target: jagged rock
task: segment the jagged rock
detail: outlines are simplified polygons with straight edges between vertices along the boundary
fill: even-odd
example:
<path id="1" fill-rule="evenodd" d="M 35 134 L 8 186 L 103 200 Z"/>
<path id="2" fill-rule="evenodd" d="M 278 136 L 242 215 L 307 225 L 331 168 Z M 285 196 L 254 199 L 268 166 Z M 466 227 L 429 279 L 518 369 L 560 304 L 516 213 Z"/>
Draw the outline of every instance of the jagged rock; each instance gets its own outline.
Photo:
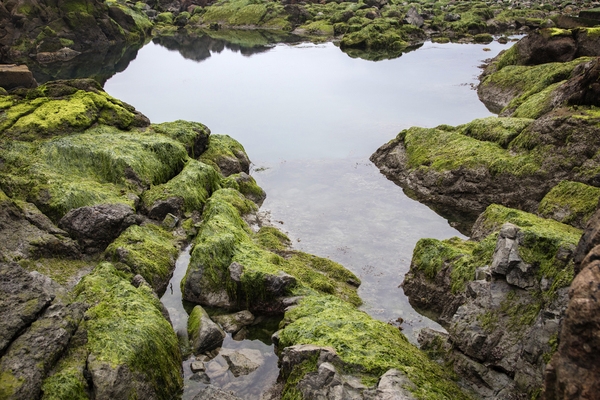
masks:
<path id="1" fill-rule="evenodd" d="M 170 213 L 165 216 L 165 217 L 162 222 L 162 227 L 168 230 L 172 230 L 176 227 L 179 220 L 176 216 Z"/>
<path id="2" fill-rule="evenodd" d="M 417 398 L 407 389 L 411 388 L 415 388 L 414 384 L 400 371 L 395 369 L 390 369 L 381 377 L 377 388 L 377 392 L 373 400 L 412 400 Z"/>
<path id="3" fill-rule="evenodd" d="M 235 396 L 212 385 L 208 385 L 199 392 L 192 400 L 242 400 Z"/>
<path id="4" fill-rule="evenodd" d="M 557 353 L 553 356 L 546 372 L 544 390 L 541 398 L 546 400 L 571 399 L 583 399 L 590 400 L 598 398 L 600 391 L 600 248 L 600 238 L 598 232 L 600 225 L 600 212 L 597 211 L 589 222 L 576 251 L 576 271 L 579 271 L 572 283 L 570 288 L 568 305 L 562 325 Z M 581 260 L 583 254 L 587 255 Z"/>
<path id="5" fill-rule="evenodd" d="M 204 372 L 206 368 L 203 361 L 195 361 L 191 363 L 190 366 L 191 371 L 195 373 L 200 372 Z"/>
<path id="6" fill-rule="evenodd" d="M 81 52 L 65 47 L 55 52 L 43 52 L 37 53 L 36 58 L 38 62 L 42 64 L 46 64 L 56 62 L 63 62 L 71 60 L 81 54 Z"/>
<path id="7" fill-rule="evenodd" d="M 423 26 L 424 22 L 424 20 L 418 12 L 414 7 L 412 7 L 406 12 L 405 23 L 413 25 L 419 28 Z"/>
<path id="8" fill-rule="evenodd" d="M 214 322 L 210 318 L 204 309 L 200 306 L 195 306 L 188 321 L 188 332 L 192 349 L 195 354 L 198 354 L 213 350 L 221 346 L 226 335 L 224 331 Z"/>
<path id="9" fill-rule="evenodd" d="M 148 209 L 148 214 L 149 218 L 160 221 L 164 220 L 168 214 L 172 214 L 176 216 L 181 216 L 182 214 L 184 203 L 183 198 L 179 197 L 173 197 L 163 200 L 159 200 L 152 204 Z"/>
<path id="10" fill-rule="evenodd" d="M 247 310 L 244 310 L 233 314 L 216 316 L 215 315 L 214 321 L 222 326 L 223 330 L 226 332 L 232 333 L 234 334 L 239 331 L 244 327 L 250 325 L 254 322 L 255 318 L 251 312 Z"/>
<path id="11" fill-rule="evenodd" d="M 86 307 L 81 303 L 66 304 L 59 300 L 54 302 L 35 322 L 9 346 L 0 361 L 0 375 L 7 384 L 2 393 L 4 399 L 31 399 L 40 397 L 43 379 L 66 349 L 83 316 Z"/>
<path id="12" fill-rule="evenodd" d="M 0 191 L 0 252 L 7 260 L 46 257 L 53 257 L 77 258 L 81 255 L 78 244 L 69 238 L 67 233 L 57 227 L 31 203 L 15 202 L 6 198 L 2 200 L 3 193 Z"/>
<path id="13" fill-rule="evenodd" d="M 36 87 L 37 83 L 28 67 L 25 65 L 17 65 L 11 64 L 9 65 L 0 65 L 0 87 L 8 90 L 19 87 L 30 88 Z"/>
<path id="14" fill-rule="evenodd" d="M 235 350 L 227 349 L 222 349 L 219 354 L 225 359 L 234 377 L 238 377 L 243 375 L 247 375 L 260 367 L 264 362 L 264 358 L 261 352 L 255 349 L 239 349 Z"/>
<path id="15" fill-rule="evenodd" d="M 86 251 L 91 253 L 104 250 L 107 245 L 115 239 L 129 226 L 141 223 L 140 219 L 130 207 L 124 204 L 101 204 L 101 205 L 77 208 L 70 211 L 60 220 L 59 226 L 67 231 L 71 236 L 77 240 Z"/>
<path id="16" fill-rule="evenodd" d="M 505 275 L 508 283 L 524 289 L 533 288 L 537 285 L 536 269 L 530 264 L 525 263 L 519 255 L 519 242 L 523 242 L 523 236 L 518 227 L 509 223 L 505 223 L 502 227 L 499 233 L 499 237 L 495 252 L 493 256 L 493 261 L 491 267 L 491 272 L 495 274 Z"/>

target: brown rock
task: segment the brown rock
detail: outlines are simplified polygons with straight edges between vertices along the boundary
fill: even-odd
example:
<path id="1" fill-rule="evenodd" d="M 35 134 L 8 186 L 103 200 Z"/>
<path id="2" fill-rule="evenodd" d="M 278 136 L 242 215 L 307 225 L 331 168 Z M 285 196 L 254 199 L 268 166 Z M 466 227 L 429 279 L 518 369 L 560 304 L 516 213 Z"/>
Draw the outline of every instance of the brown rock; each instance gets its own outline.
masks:
<path id="1" fill-rule="evenodd" d="M 6 64 L 8 65 L 0 65 L 0 86 L 8 90 L 19 87 L 32 88 L 36 87 L 37 83 L 28 67 L 23 65 Z"/>

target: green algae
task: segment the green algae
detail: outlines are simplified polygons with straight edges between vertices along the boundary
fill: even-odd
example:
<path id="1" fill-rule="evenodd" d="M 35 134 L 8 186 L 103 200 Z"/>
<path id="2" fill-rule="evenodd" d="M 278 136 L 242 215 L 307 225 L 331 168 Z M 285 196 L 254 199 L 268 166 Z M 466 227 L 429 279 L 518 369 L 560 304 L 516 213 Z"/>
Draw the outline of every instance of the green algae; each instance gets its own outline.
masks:
<path id="1" fill-rule="evenodd" d="M 556 89 L 566 81 L 562 81 L 551 85 L 540 91 L 527 97 L 517 108 L 512 115 L 518 118 L 528 118 L 535 119 L 547 113 L 553 108 L 552 99 L 553 101 L 553 94 Z"/>
<path id="2" fill-rule="evenodd" d="M 83 374 L 86 367 L 88 351 L 84 343 L 77 337 L 83 333 L 83 331 L 79 331 L 75 335 L 71 342 L 66 354 L 59 361 L 53 370 L 43 382 L 42 389 L 42 400 L 61 400 L 65 399 L 82 400 L 90 400 L 88 384 Z"/>
<path id="3" fill-rule="evenodd" d="M 70 282 L 73 278 L 77 276 L 79 272 L 91 266 L 90 262 L 83 260 L 77 260 L 57 258 L 43 258 L 34 260 L 24 259 L 19 261 L 19 265 L 25 269 L 31 271 L 37 271 L 51 278 L 59 284 L 64 285 Z"/>
<path id="4" fill-rule="evenodd" d="M 131 371 L 140 374 L 152 387 L 158 398 L 169 398 L 184 386 L 180 375 L 181 361 L 177 338 L 170 324 L 161 314 L 161 304 L 150 288 L 142 285 L 138 288 L 133 287 L 110 263 L 102 263 L 90 274 L 84 277 L 75 289 L 77 300 L 87 303 L 91 306 L 86 313 L 84 325 L 88 335 L 87 348 L 97 361 L 107 363 L 113 368 L 123 365 L 127 366 Z"/>
<path id="5" fill-rule="evenodd" d="M 20 377 L 18 378 L 13 374 L 9 371 L 5 370 L 0 373 L 0 398 L 11 398 L 25 382 L 25 379 Z"/>
<path id="6" fill-rule="evenodd" d="M 116 263 L 119 262 L 124 264 L 128 267 L 126 271 L 134 275 L 139 274 L 157 291 L 165 287 L 175 265 L 175 261 L 179 252 L 176 240 L 172 234 L 155 225 L 149 224 L 143 226 L 133 225 L 128 228 L 114 241 L 108 247 L 105 252 L 105 258 Z"/>
<path id="7" fill-rule="evenodd" d="M 283 233 L 275 227 L 264 226 L 260 228 L 256 235 L 254 239 L 258 245 L 268 250 L 273 252 L 289 250 L 292 244 L 290 239 Z"/>
<path id="8" fill-rule="evenodd" d="M 221 181 L 221 186 L 225 188 L 230 188 L 234 189 L 238 191 L 251 200 L 260 205 L 266 196 L 266 194 L 262 188 L 257 184 L 254 178 L 246 174 L 245 173 L 243 177 L 241 174 L 234 174 L 229 176 Z"/>
<path id="9" fill-rule="evenodd" d="M 167 122 L 159 124 L 152 124 L 151 129 L 155 132 L 169 137 L 179 142 L 185 146 L 191 158 L 195 158 L 201 155 L 205 148 L 195 148 L 199 140 L 206 138 L 207 141 L 211 131 L 204 125 L 198 122 L 185 121 L 181 120 L 171 122 Z"/>
<path id="10" fill-rule="evenodd" d="M 591 217 L 597 208 L 600 197 L 600 188 L 590 186 L 580 182 L 562 181 L 549 192 L 542 200 L 538 208 L 538 213 L 545 218 L 553 218 L 565 224 L 572 224 L 576 223 L 578 227 L 582 228 Z"/>
<path id="11" fill-rule="evenodd" d="M 420 168 L 425 168 L 438 171 L 453 170 L 461 168 L 485 168 L 493 175 L 503 173 L 508 173 L 516 176 L 520 176 L 535 173 L 540 169 L 543 159 L 539 154 L 523 152 L 518 153 L 506 150 L 496 143 L 478 140 L 464 135 L 458 131 L 443 129 L 431 129 L 414 127 L 399 133 L 398 139 L 403 140 L 406 148 L 408 159 L 408 166 L 413 169 Z M 469 128 L 462 126 L 461 130 Z"/>
<path id="12" fill-rule="evenodd" d="M 155 202 L 175 197 L 183 199 L 184 212 L 201 211 L 206 201 L 214 191 L 220 188 L 218 173 L 213 167 L 198 161 L 189 159 L 179 174 L 164 184 L 153 186 L 142 194 L 142 201 L 147 208 L 150 208 Z"/>
<path id="13" fill-rule="evenodd" d="M 222 0 L 210 6 L 204 8 L 204 12 L 201 16 L 201 20 L 203 24 L 220 23 L 230 27 L 246 27 L 253 26 L 288 30 L 292 27 L 285 19 L 286 15 L 283 10 L 283 5 L 272 1 L 252 0 Z"/>
<path id="14" fill-rule="evenodd" d="M 457 131 L 464 135 L 468 136 L 481 141 L 493 142 L 498 144 L 503 148 L 507 148 L 510 142 L 514 139 L 534 121 L 532 119 L 524 118 L 509 118 L 487 117 L 488 118 L 476 119 L 466 124 L 457 127 Z"/>
<path id="15" fill-rule="evenodd" d="M 219 165 L 224 160 L 236 160 L 241 156 L 245 157 L 245 149 L 239 142 L 228 135 L 222 135 L 214 134 L 209 137 L 208 147 L 205 152 L 200 156 L 199 161 L 203 162 L 214 167 L 217 171 L 221 172 Z"/>
<path id="16" fill-rule="evenodd" d="M 497 234 L 491 234 L 484 239 L 478 242 L 463 240 L 456 237 L 440 241 L 435 239 L 420 239 L 417 243 L 413 252 L 413 257 L 411 263 L 411 269 L 422 270 L 428 280 L 433 280 L 445 267 L 451 267 L 450 277 L 451 281 L 450 285 L 452 293 L 457 293 L 465 290 L 465 283 L 475 279 L 475 270 L 479 267 L 490 264 L 496 244 Z"/>
<path id="17" fill-rule="evenodd" d="M 310 344 L 321 346 L 333 347 L 345 365 L 346 372 L 362 375 L 364 380 L 373 381 L 391 368 L 395 368 L 403 372 L 416 385 L 410 389 L 418 399 L 464 399 L 468 398 L 451 379 L 450 374 L 444 370 L 408 341 L 397 328 L 383 322 L 375 320 L 363 312 L 358 310 L 348 303 L 333 296 L 311 295 L 301 300 L 298 306 L 287 312 L 280 333 L 279 348 L 300 344 Z M 303 373 L 315 368 L 312 364 L 302 367 Z"/>

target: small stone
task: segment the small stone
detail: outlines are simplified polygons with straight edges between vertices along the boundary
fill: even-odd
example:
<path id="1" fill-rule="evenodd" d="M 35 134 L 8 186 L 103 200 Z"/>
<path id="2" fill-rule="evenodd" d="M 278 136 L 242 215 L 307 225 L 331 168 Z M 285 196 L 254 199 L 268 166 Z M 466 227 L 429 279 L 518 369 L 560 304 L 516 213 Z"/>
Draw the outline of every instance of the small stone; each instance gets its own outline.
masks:
<path id="1" fill-rule="evenodd" d="M 195 373 L 189 378 L 191 381 L 198 382 L 205 384 L 210 384 L 210 378 L 206 373 L 202 372 L 198 373 Z"/>
<path id="2" fill-rule="evenodd" d="M 199 361 L 195 361 L 190 364 L 190 368 L 194 373 L 201 372 L 205 371 L 205 366 L 203 362 Z"/>
<path id="3" fill-rule="evenodd" d="M 175 228 L 179 220 L 176 216 L 170 213 L 168 213 L 165 217 L 162 222 L 162 226 L 167 230 L 171 230 Z"/>

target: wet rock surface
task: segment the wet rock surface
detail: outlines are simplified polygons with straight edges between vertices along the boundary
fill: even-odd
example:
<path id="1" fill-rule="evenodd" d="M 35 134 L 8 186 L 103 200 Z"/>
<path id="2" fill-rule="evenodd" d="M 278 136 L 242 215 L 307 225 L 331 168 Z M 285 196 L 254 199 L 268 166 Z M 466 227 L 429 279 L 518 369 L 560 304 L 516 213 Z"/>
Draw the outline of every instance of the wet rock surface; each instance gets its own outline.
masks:
<path id="1" fill-rule="evenodd" d="M 188 330 L 192 349 L 195 354 L 199 354 L 211 351 L 221 346 L 226 335 L 222 328 L 210 319 L 210 318 L 204 309 L 200 306 L 195 306 L 188 322 Z"/>

